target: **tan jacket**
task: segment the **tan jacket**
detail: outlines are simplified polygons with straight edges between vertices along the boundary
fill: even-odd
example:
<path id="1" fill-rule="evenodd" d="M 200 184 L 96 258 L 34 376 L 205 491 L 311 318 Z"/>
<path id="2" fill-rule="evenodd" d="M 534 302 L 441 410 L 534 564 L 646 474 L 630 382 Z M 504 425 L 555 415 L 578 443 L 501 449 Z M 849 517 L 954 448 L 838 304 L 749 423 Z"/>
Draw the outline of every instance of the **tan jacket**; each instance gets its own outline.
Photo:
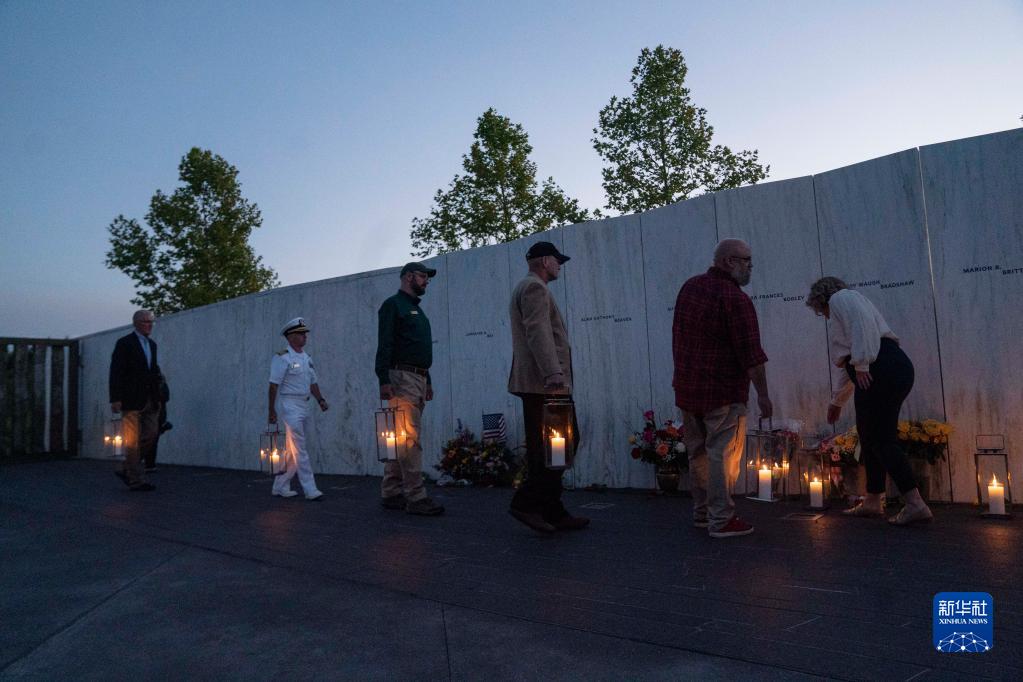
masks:
<path id="1" fill-rule="evenodd" d="M 509 308 L 513 346 L 513 359 L 508 385 L 509 392 L 517 395 L 525 393 L 541 394 L 551 392 L 543 390 L 545 378 L 562 371 L 565 379 L 565 389 L 555 392 L 561 394 L 572 394 L 572 376 L 571 353 L 566 327 L 556 303 L 545 282 L 534 273 L 530 273 L 518 283 L 513 291 Z"/>

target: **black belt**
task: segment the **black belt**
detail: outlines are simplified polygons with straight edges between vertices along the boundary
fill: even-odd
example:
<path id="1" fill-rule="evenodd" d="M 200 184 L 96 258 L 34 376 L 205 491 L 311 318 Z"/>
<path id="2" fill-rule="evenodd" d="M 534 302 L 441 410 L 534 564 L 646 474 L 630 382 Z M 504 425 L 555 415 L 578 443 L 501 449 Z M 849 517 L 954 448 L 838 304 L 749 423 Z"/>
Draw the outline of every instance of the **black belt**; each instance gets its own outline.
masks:
<path id="1" fill-rule="evenodd" d="M 412 365 L 400 363 L 394 365 L 393 369 L 401 371 L 406 371 L 414 373 L 423 376 L 428 376 L 429 372 L 428 370 Z"/>

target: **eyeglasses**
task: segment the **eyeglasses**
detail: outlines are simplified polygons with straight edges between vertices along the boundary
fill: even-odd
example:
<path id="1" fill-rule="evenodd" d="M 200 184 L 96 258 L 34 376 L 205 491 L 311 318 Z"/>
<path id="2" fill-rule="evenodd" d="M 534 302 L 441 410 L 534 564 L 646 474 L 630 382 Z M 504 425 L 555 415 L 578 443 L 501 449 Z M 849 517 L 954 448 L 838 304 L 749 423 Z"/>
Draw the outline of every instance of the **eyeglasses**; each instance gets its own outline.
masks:
<path id="1" fill-rule="evenodd" d="M 730 258 L 731 258 L 742 261 L 748 264 L 752 264 L 752 257 L 730 256 Z"/>

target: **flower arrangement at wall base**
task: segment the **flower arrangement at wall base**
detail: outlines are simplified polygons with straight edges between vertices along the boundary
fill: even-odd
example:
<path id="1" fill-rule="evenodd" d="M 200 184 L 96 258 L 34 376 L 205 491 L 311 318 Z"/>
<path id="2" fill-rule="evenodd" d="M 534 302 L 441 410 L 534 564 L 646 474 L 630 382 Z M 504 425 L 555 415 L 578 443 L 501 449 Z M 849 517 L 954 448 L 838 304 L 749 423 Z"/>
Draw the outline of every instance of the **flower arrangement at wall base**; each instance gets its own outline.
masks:
<path id="1" fill-rule="evenodd" d="M 456 481 L 467 481 L 478 485 L 503 486 L 512 484 L 518 467 L 514 453 L 503 443 L 496 442 L 480 443 L 474 434 L 458 420 L 456 435 L 443 446 L 441 460 L 435 467 L 438 471 Z"/>
<path id="2" fill-rule="evenodd" d="M 861 479 L 859 475 L 860 457 L 858 432 L 855 426 L 846 432 L 822 439 L 819 446 L 819 452 L 822 456 L 827 473 L 830 479 L 830 489 L 832 497 L 855 497 L 862 494 L 859 483 Z"/>
<path id="3" fill-rule="evenodd" d="M 679 423 L 669 420 L 658 426 L 652 409 L 643 413 L 644 421 L 643 431 L 634 432 L 629 438 L 629 442 L 632 446 L 631 457 L 655 465 L 658 469 L 679 472 L 688 469 L 688 459 L 683 439 L 683 426 Z"/>
<path id="4" fill-rule="evenodd" d="M 922 496 L 929 496 L 931 466 L 946 458 L 946 450 L 949 437 L 954 430 L 950 424 L 933 419 L 919 421 L 903 420 L 898 423 L 898 440 L 914 468 Z M 859 484 L 860 446 L 857 430 L 855 426 L 846 432 L 821 441 L 820 450 L 826 461 L 831 463 L 831 480 L 833 493 L 844 496 L 862 494 Z"/>
<path id="5" fill-rule="evenodd" d="M 949 438 L 954 430 L 950 424 L 933 419 L 928 419 L 920 421 L 900 421 L 898 425 L 898 436 L 900 444 L 910 459 L 925 460 L 932 465 L 946 458 L 946 450 Z"/>

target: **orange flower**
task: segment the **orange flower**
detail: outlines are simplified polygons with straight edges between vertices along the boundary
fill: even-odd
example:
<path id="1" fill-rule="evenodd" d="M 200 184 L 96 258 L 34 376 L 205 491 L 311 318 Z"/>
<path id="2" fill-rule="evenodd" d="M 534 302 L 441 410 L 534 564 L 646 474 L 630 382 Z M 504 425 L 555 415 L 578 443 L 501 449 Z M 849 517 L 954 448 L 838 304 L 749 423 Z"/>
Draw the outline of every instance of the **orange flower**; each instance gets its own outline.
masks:
<path id="1" fill-rule="evenodd" d="M 656 449 L 656 453 L 663 458 L 668 454 L 669 450 L 669 446 L 665 443 L 660 443 Z"/>

